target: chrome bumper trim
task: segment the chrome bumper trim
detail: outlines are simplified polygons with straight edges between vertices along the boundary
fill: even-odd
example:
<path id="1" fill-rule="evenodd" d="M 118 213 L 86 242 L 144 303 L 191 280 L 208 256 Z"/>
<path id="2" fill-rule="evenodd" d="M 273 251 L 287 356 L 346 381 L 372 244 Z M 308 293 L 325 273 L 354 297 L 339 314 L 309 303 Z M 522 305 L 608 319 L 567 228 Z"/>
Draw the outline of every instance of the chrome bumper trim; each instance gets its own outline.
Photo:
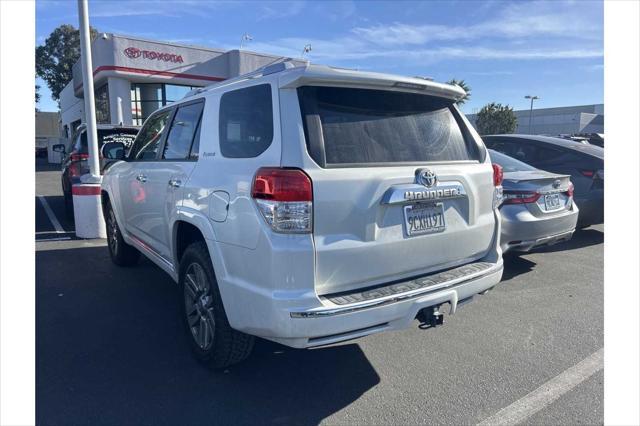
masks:
<path id="1" fill-rule="evenodd" d="M 446 282 L 436 286 L 429 287 L 414 291 L 366 302 L 346 306 L 321 308 L 320 309 L 304 311 L 290 311 L 290 317 L 298 319 L 303 318 L 317 318 L 345 314 L 382 306 L 410 299 L 416 298 L 448 288 L 461 285 L 502 271 L 503 267 L 503 262 L 493 264 L 495 265 L 484 271 Z"/>

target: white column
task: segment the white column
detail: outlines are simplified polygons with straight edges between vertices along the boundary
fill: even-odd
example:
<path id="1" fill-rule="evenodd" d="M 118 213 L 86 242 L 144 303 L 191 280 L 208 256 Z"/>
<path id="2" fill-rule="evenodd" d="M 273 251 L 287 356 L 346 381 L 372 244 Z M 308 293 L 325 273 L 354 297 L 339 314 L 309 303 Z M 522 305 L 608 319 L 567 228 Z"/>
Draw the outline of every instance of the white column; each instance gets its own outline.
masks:
<path id="1" fill-rule="evenodd" d="M 109 77 L 108 80 L 109 102 L 110 116 L 111 124 L 117 124 L 132 125 L 131 95 L 131 83 L 127 79 L 115 77 Z M 122 114 L 122 118 L 117 115 L 120 110 Z"/>
<path id="2" fill-rule="evenodd" d="M 87 0 L 78 0 L 78 8 L 80 32 L 81 52 L 81 60 L 83 79 L 83 92 L 85 104 L 88 144 L 90 173 L 93 179 L 99 181 L 100 177 L 100 171 L 96 121 L 95 112 L 94 86 L 92 60 L 91 55 L 91 46 L 88 13 L 88 4 Z"/>

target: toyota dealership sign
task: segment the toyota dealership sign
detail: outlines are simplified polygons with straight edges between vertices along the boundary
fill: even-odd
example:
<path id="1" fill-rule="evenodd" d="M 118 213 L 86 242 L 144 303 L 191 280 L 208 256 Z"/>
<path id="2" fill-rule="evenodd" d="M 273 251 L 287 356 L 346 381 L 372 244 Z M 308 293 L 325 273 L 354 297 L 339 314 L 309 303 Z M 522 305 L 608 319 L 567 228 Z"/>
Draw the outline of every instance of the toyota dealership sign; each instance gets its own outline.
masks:
<path id="1" fill-rule="evenodd" d="M 124 50 L 124 55 L 131 59 L 138 59 L 138 58 L 168 62 L 179 63 L 184 63 L 183 59 L 181 55 L 151 50 L 145 50 L 134 47 L 129 47 Z"/>

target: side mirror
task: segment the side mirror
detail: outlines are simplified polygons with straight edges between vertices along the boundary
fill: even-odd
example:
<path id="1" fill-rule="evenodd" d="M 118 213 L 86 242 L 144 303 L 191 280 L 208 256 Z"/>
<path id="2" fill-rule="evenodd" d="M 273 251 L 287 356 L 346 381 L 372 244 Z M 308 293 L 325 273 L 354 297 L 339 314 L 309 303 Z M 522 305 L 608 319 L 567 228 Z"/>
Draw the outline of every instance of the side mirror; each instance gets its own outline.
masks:
<path id="1" fill-rule="evenodd" d="M 125 145 L 121 142 L 109 142 L 104 144 L 101 148 L 100 152 L 101 152 L 103 158 L 107 159 L 118 160 L 122 160 L 125 158 L 126 150 Z"/>
<path id="2" fill-rule="evenodd" d="M 56 152 L 64 154 L 66 153 L 66 149 L 64 144 L 56 144 L 52 146 L 52 149 L 55 153 Z"/>

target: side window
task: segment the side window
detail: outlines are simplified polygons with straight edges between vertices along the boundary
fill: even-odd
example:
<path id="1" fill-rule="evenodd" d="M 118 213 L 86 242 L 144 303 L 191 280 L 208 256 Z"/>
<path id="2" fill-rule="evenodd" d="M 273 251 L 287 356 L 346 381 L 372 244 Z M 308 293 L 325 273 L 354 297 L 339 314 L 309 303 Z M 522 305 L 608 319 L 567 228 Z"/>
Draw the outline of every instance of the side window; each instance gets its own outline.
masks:
<path id="1" fill-rule="evenodd" d="M 191 148 L 194 141 L 194 137 L 199 135 L 197 131 L 200 121 L 204 104 L 203 101 L 179 107 L 175 115 L 164 146 L 163 159 L 173 160 L 188 159 L 190 155 Z"/>
<path id="2" fill-rule="evenodd" d="M 169 109 L 152 116 L 148 120 L 140 131 L 134 143 L 129 155 L 129 160 L 140 161 L 156 159 L 160 141 L 173 110 Z"/>
<path id="3" fill-rule="evenodd" d="M 270 146 L 273 138 L 273 117 L 271 85 L 263 84 L 233 91 L 223 94 L 220 101 L 219 134 L 220 147 L 222 155 L 229 158 L 248 158 L 258 156 Z"/>

